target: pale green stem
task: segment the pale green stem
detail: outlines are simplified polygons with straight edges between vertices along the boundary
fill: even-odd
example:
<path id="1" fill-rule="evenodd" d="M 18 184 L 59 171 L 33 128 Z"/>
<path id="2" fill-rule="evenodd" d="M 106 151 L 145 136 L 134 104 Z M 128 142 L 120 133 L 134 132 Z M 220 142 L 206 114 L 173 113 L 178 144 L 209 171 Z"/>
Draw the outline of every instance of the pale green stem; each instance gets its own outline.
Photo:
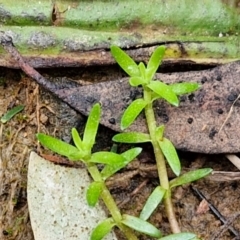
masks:
<path id="1" fill-rule="evenodd" d="M 166 210 L 167 215 L 170 225 L 171 229 L 173 233 L 177 233 L 181 232 L 177 221 L 175 215 L 171 199 L 171 194 L 169 188 L 169 182 L 167 173 L 166 164 L 163 154 L 160 148 L 155 135 L 156 126 L 156 122 L 154 113 L 151 100 L 151 91 L 146 88 L 144 88 L 144 100 L 150 103 L 145 107 L 145 113 L 148 127 L 149 133 L 151 137 L 153 147 L 156 160 L 157 167 L 160 183 L 161 186 L 168 191 L 169 191 L 165 198 L 164 199 L 164 203 Z"/>
<path id="2" fill-rule="evenodd" d="M 119 228 L 120 228 L 127 238 L 129 240 L 138 240 L 137 236 L 136 236 L 132 230 L 123 224 L 121 223 L 122 217 L 122 216 L 111 194 L 105 184 L 104 185 L 103 190 L 101 196 L 112 217 L 116 223 Z M 92 177 L 94 181 L 103 181 L 100 173 L 96 165 L 94 164 L 87 164 L 87 168 Z"/>

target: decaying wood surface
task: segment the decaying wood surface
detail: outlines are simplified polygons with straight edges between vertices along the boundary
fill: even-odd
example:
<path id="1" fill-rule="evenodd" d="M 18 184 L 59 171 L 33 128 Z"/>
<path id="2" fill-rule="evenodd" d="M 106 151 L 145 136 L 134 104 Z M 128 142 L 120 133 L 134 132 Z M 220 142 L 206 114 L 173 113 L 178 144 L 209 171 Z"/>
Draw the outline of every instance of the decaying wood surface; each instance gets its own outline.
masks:
<path id="1" fill-rule="evenodd" d="M 219 66 L 210 70 L 174 73 L 170 74 L 157 74 L 156 78 L 168 83 L 187 81 L 198 82 L 203 86 L 196 93 L 180 97 L 180 108 L 173 107 L 159 100 L 154 106 L 158 124 L 166 124 L 166 136 L 171 139 L 177 148 L 190 151 L 208 153 L 239 152 L 240 146 L 240 109 L 238 100 L 234 105 L 233 110 L 228 120 L 219 134 L 219 130 L 228 116 L 231 106 L 240 93 L 240 61 Z M 2 38 L 1 42 L 4 47 L 18 63 L 24 72 L 36 80 L 37 82 L 81 113 L 87 116 L 94 103 L 100 102 L 102 106 L 102 113 L 101 124 L 120 132 L 119 122 L 124 110 L 133 100 L 142 96 L 142 92 L 141 87 L 137 88 L 133 88 L 128 85 L 128 79 L 123 79 L 86 86 L 81 86 L 72 81 L 60 82 L 52 82 L 46 79 L 24 61 L 21 56 L 12 44 L 11 38 Z M 147 132 L 144 116 L 142 114 L 133 125 L 127 130 Z"/>
<path id="2" fill-rule="evenodd" d="M 164 74 L 157 74 L 156 78 L 168 83 L 184 81 L 198 82 L 203 86 L 196 93 L 180 97 L 180 107 L 176 108 L 160 100 L 156 102 L 154 106 L 158 124 L 166 124 L 166 135 L 174 142 L 175 146 L 179 149 L 197 152 L 210 153 L 239 152 L 240 146 L 240 105 L 238 100 L 234 105 L 232 113 L 223 127 L 220 133 L 217 133 L 227 118 L 231 107 L 240 92 L 240 60 L 214 68 L 210 70 Z M 128 78 L 81 87 L 75 87 L 71 89 L 60 89 L 55 92 L 58 96 L 77 110 L 87 115 L 93 104 L 96 102 L 101 102 L 103 112 L 101 122 L 105 126 L 120 132 L 120 119 L 125 108 L 135 99 L 142 96 L 142 92 L 141 87 L 137 88 L 130 87 L 128 83 Z M 141 115 L 133 125 L 127 130 L 136 131 L 147 131 L 144 117 Z"/>
<path id="3" fill-rule="evenodd" d="M 212 64 L 216 65 L 233 61 L 239 59 L 240 51 L 239 41 L 240 21 L 240 9 L 239 0 L 213 0 L 202 3 L 198 1 L 186 0 L 159 0 L 149 1 L 147 5 L 145 0 L 118 1 L 100 1 L 49 0 L 33 1 L 19 0 L 17 5 L 14 0 L 0 0 L 0 30 L 9 34 L 12 38 L 14 44 L 27 62 L 34 68 L 69 67 L 77 67 L 103 65 L 114 63 L 110 53 L 110 45 L 117 45 L 126 50 L 137 61 L 147 61 L 154 47 L 164 44 L 167 48 L 164 59 L 171 63 L 188 62 L 207 65 Z M 0 66 L 19 68 L 17 61 L 12 61 L 0 45 Z"/>

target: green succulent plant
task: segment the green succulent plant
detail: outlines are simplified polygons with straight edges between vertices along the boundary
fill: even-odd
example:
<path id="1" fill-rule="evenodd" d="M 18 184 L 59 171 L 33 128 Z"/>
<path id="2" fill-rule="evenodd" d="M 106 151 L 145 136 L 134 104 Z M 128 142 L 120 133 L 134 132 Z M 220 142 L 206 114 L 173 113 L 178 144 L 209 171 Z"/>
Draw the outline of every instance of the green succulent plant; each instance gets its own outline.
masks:
<path id="1" fill-rule="evenodd" d="M 164 125 L 157 126 L 152 105 L 155 100 L 162 98 L 174 106 L 178 106 L 179 102 L 178 95 L 187 94 L 197 90 L 200 85 L 193 83 L 180 83 L 168 85 L 160 81 L 156 81 L 154 77 L 164 55 L 165 50 L 164 46 L 159 47 L 155 50 L 146 66 L 142 63 L 136 64 L 126 53 L 116 46 L 112 46 L 111 51 L 113 56 L 117 62 L 130 77 L 129 82 L 131 86 L 137 86 L 141 85 L 143 89 L 143 97 L 132 102 L 124 112 L 121 121 L 121 127 L 123 131 L 130 126 L 143 110 L 145 114 L 149 133 L 135 132 L 125 132 L 117 134 L 113 137 L 114 142 L 133 143 L 137 143 L 150 142 L 153 146 L 157 166 L 159 175 L 160 184 L 153 191 L 147 200 L 141 212 L 139 217 L 123 214 L 122 215 L 105 183 L 106 180 L 129 163 L 138 156 L 142 149 L 138 147 L 132 148 L 120 154 L 113 152 L 102 151 L 93 153 L 92 149 L 95 142 L 101 115 L 101 107 L 98 103 L 93 106 L 87 121 L 83 136 L 81 137 L 75 128 L 72 129 L 72 136 L 74 145 L 69 144 L 53 137 L 40 133 L 37 134 L 37 138 L 43 146 L 57 153 L 66 157 L 72 161 L 82 161 L 92 177 L 93 181 L 88 187 L 86 196 L 88 204 L 93 207 L 101 197 L 109 211 L 111 216 L 99 223 L 93 231 L 90 237 L 91 240 L 101 240 L 116 226 L 124 233 L 127 239 L 134 240 L 138 239 L 135 231 L 140 232 L 156 239 L 171 240 L 184 240 L 197 239 L 196 235 L 192 233 L 182 233 L 178 225 L 171 200 L 171 192 L 172 188 L 197 180 L 209 174 L 213 170 L 208 168 L 191 171 L 181 175 L 181 164 L 174 146 L 169 139 L 165 138 L 164 133 Z M 147 221 L 153 212 L 163 200 L 169 221 L 173 234 L 163 237 L 161 231 Z M 166 161 L 177 177 L 169 182 L 169 180 L 166 169 Z M 99 163 L 104 166 L 101 171 L 97 168 Z"/>

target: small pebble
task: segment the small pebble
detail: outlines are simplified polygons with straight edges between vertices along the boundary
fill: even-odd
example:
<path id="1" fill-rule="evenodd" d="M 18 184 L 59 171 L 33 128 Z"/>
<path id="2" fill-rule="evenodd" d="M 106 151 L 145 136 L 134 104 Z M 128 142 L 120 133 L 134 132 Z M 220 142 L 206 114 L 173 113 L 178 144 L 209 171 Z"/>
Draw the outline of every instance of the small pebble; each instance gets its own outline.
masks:
<path id="1" fill-rule="evenodd" d="M 44 124 L 48 121 L 48 117 L 44 114 L 41 114 L 40 118 L 40 122 L 43 124 Z"/>

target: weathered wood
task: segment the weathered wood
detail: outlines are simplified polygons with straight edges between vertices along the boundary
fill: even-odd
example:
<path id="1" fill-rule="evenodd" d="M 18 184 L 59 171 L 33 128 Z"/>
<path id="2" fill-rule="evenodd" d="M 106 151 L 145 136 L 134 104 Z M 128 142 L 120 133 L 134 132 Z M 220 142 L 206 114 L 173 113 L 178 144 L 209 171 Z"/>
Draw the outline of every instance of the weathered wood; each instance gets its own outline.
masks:
<path id="1" fill-rule="evenodd" d="M 166 124 L 166 136 L 171 139 L 178 149 L 196 152 L 211 153 L 240 152 L 240 105 L 238 100 L 235 105 L 230 117 L 220 133 L 217 133 L 227 117 L 233 102 L 240 93 L 240 61 L 231 63 L 223 65 L 209 70 L 190 72 L 166 74 L 157 74 L 156 78 L 168 83 L 184 81 L 198 82 L 203 86 L 195 93 L 188 96 L 180 97 L 180 107 L 176 108 L 160 100 L 155 103 L 154 107 L 158 124 Z M 101 124 L 120 132 L 120 120 L 124 110 L 133 100 L 141 96 L 142 92 L 141 88 L 133 88 L 129 86 L 127 79 L 113 81 L 101 83 L 87 86 L 69 89 L 62 89 L 55 91 L 55 94 L 75 109 L 83 114 L 87 115 L 95 102 L 100 102 L 102 106 L 103 112 L 101 120 Z M 142 114 L 137 120 L 127 131 L 147 131 L 145 120 Z"/>
<path id="2" fill-rule="evenodd" d="M 229 6 L 218 0 L 206 1 L 204 4 L 198 1 L 186 0 L 153 0 L 147 3 L 143 0 L 119 1 L 54 1 L 50 0 L 34 1 L 19 0 L 17 5 L 13 0 L 2 0 L 0 4 L 0 30 L 5 32 L 11 36 L 15 45 L 27 61 L 35 68 L 46 67 L 70 67 L 113 64 L 113 60 L 109 52 L 109 47 L 113 44 L 129 50 L 130 55 L 137 61 L 146 61 L 156 46 L 163 44 L 167 46 L 165 61 L 173 63 L 187 61 L 204 64 L 217 64 L 238 60 L 240 55 L 239 37 L 240 25 L 240 15 L 236 6 Z M 0 46 L 0 66 L 19 68 L 18 63 L 12 61 Z"/>

